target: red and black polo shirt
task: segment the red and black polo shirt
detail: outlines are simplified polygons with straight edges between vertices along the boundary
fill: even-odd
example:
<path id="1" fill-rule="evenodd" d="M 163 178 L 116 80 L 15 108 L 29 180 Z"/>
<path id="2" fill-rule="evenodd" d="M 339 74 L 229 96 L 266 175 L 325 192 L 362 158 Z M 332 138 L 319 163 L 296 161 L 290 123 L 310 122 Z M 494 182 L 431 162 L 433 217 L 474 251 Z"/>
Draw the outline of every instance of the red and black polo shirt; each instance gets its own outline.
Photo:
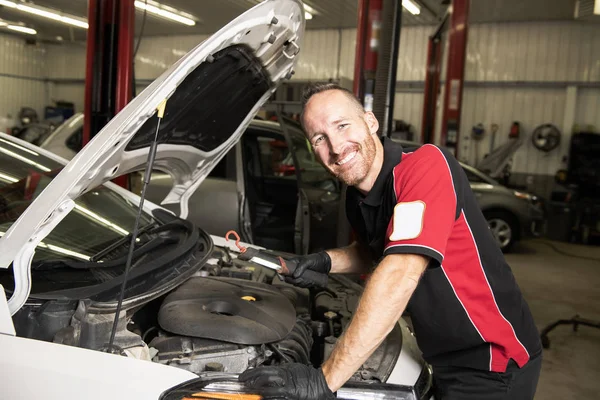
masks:
<path id="1" fill-rule="evenodd" d="M 432 145 L 424 145 L 414 150 L 403 150 L 402 146 L 389 139 L 383 139 L 384 161 L 382 169 L 371 191 L 365 197 L 353 187 L 347 189 L 346 206 L 347 216 L 359 239 L 369 247 L 375 261 L 388 254 L 407 253 L 429 256 L 430 263 L 408 304 L 418 344 L 426 361 L 435 366 L 461 366 L 504 373 L 511 358 L 521 367 L 532 357 L 541 352 L 539 335 L 529 308 L 502 253 L 497 246 L 461 166 L 449 152 Z"/>

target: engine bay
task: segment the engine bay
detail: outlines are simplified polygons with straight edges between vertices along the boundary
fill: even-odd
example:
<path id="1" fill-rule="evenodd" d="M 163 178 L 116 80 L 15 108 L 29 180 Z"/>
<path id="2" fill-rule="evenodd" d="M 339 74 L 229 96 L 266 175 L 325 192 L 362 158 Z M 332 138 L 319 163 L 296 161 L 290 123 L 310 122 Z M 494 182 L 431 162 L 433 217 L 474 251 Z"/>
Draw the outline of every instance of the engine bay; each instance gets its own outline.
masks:
<path id="1" fill-rule="evenodd" d="M 350 321 L 358 303 L 361 290 L 331 278 L 327 289 L 317 291 L 299 288 L 287 283 L 275 272 L 259 265 L 237 259 L 227 248 L 215 246 L 211 256 L 192 277 L 165 295 L 121 312 L 114 344 L 120 354 L 188 370 L 196 374 L 210 371 L 232 373 L 240 373 L 249 368 L 264 365 L 277 365 L 295 362 L 319 366 L 327 359 L 340 336 Z M 105 351 L 114 314 L 88 300 L 75 302 L 50 301 L 38 307 L 29 304 L 26 318 L 22 317 L 16 328 L 21 331 L 37 332 L 38 339 L 96 350 Z M 352 380 L 386 382 L 401 352 L 402 336 L 398 325 L 361 368 L 353 376 Z M 37 324 L 37 330 L 23 324 Z M 41 323 L 46 328 L 39 330 Z"/>

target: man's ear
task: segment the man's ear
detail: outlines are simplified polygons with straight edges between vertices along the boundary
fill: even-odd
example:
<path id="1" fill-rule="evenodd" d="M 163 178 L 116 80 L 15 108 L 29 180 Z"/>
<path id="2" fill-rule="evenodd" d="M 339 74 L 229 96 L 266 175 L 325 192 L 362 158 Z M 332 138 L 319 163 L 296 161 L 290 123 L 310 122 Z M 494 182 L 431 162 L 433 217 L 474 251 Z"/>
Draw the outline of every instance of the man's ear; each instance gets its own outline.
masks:
<path id="1" fill-rule="evenodd" d="M 365 122 L 366 122 L 368 127 L 371 134 L 376 134 L 379 128 L 379 123 L 373 112 L 367 111 L 369 112 L 365 112 L 364 117 Z"/>

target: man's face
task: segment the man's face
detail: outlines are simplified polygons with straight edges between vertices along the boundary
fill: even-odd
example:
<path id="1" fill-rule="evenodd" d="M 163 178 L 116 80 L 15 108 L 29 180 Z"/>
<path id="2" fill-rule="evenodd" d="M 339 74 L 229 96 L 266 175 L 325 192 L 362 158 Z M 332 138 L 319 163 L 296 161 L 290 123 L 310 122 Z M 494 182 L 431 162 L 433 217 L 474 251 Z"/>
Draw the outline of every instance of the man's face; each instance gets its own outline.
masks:
<path id="1" fill-rule="evenodd" d="M 375 134 L 378 128 L 378 123 L 374 115 L 369 112 L 364 113 L 357 106 L 346 94 L 338 90 L 329 90 L 312 96 L 306 106 L 303 119 L 304 128 L 317 157 L 323 165 L 330 173 L 349 186 L 356 186 L 364 180 L 372 166 L 376 153 Z"/>

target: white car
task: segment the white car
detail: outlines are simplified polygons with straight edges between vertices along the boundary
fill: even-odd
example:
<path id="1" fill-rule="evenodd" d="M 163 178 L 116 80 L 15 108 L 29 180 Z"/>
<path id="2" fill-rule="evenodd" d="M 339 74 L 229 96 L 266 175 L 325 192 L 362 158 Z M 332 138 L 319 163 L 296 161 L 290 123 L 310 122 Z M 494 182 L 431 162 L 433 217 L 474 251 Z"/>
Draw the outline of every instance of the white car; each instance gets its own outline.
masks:
<path id="1" fill-rule="evenodd" d="M 256 112 L 284 79 L 289 78 L 301 45 L 304 27 L 302 2 L 296 0 L 269 0 L 250 9 L 183 57 L 122 110 L 82 151 L 69 162 L 50 152 L 0 133 L 0 294 L 0 339 L 2 380 L 0 398 L 89 399 L 135 399 L 232 398 L 232 394 L 247 393 L 241 399 L 261 398 L 237 383 L 237 375 L 250 367 L 298 362 L 319 365 L 325 360 L 354 313 L 362 289 L 342 276 L 330 278 L 328 287 L 322 290 L 300 289 L 283 282 L 275 271 L 238 259 L 239 247 L 221 237 L 211 236 L 185 219 L 188 199 L 215 165 L 236 142 Z M 402 319 L 374 354 L 339 392 L 339 399 L 418 399 L 430 396 L 432 376 L 406 323 Z M 154 167 L 172 175 L 174 185 L 165 202 L 180 204 L 179 216 L 145 200 L 140 210 L 141 198 L 108 181 L 119 175 L 145 169 L 156 134 L 157 142 Z"/>

